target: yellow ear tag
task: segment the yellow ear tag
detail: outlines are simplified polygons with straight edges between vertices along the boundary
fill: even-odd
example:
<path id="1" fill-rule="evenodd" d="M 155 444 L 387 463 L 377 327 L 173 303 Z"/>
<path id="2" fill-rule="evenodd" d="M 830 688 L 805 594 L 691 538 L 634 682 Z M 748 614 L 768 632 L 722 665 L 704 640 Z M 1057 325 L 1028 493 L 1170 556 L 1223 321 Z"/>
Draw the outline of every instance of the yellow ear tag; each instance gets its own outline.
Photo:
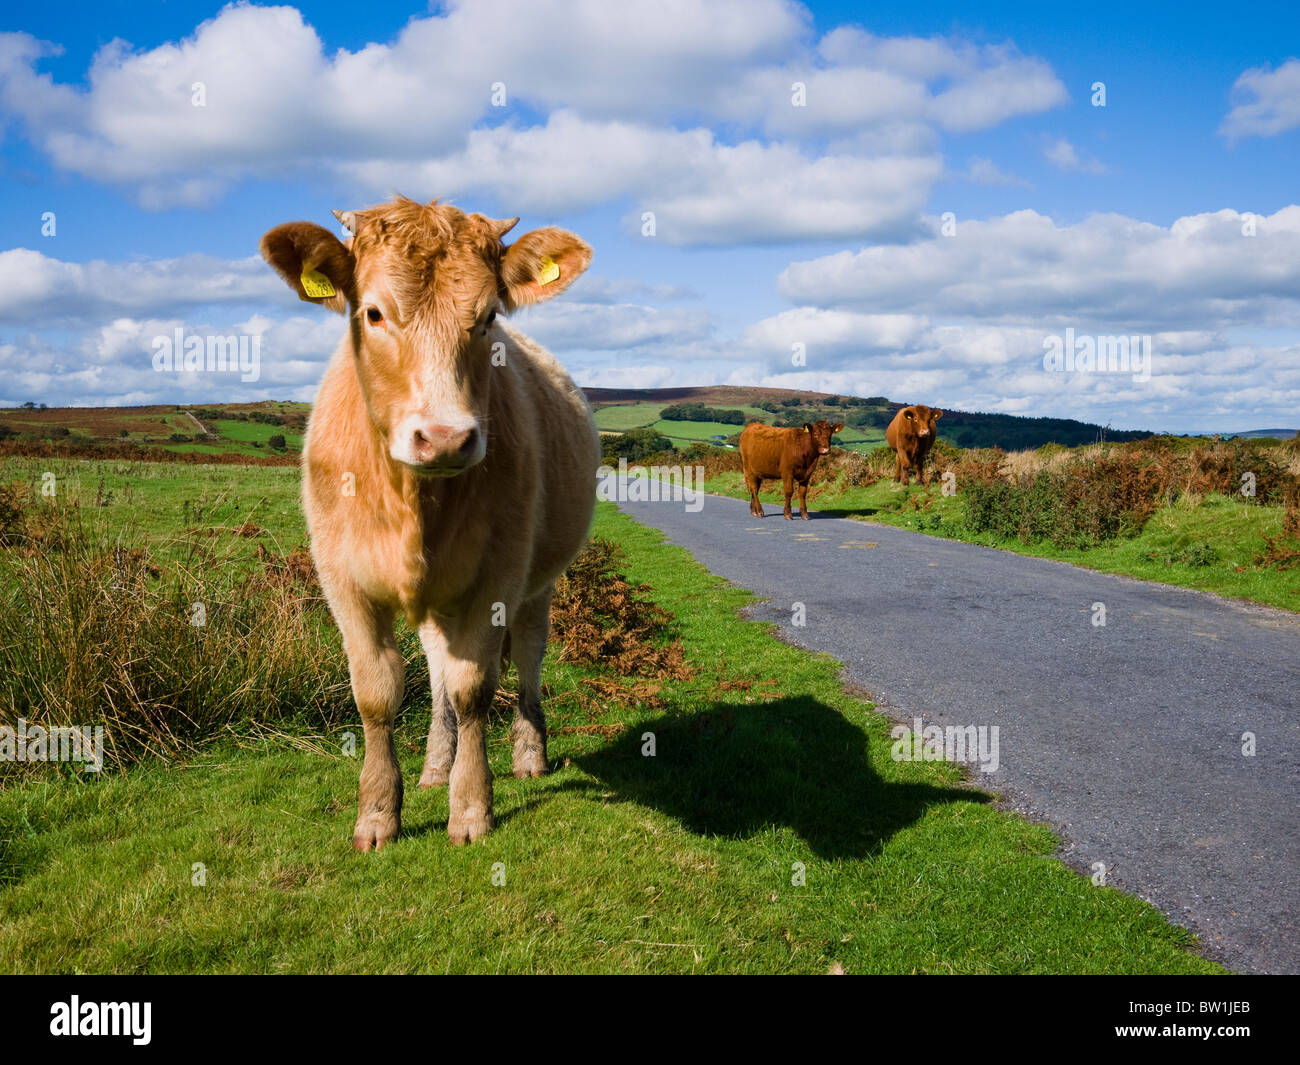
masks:
<path id="1" fill-rule="evenodd" d="M 542 285 L 546 285 L 555 281 L 560 275 L 560 269 L 557 263 L 549 257 L 544 257 L 541 262 L 538 277 L 538 283 Z"/>
<path id="2" fill-rule="evenodd" d="M 300 280 L 303 288 L 309 297 L 316 298 L 333 297 L 336 292 L 330 280 L 323 274 L 315 270 L 303 269 Z"/>

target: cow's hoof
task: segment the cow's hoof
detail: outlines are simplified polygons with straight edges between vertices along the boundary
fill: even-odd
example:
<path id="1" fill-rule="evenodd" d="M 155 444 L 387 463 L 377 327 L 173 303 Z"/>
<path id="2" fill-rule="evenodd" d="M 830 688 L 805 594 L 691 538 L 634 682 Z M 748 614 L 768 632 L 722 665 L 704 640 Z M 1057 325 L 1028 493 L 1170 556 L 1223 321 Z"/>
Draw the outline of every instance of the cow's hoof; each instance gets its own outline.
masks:
<path id="1" fill-rule="evenodd" d="M 810 520 L 810 515 L 806 512 L 801 514 L 802 520 Z"/>
<path id="2" fill-rule="evenodd" d="M 449 782 L 450 768 L 432 767 L 426 767 L 423 771 L 418 783 L 419 788 L 445 787 Z"/>
<path id="3" fill-rule="evenodd" d="M 512 769 L 514 777 L 518 779 L 526 779 L 539 778 L 548 773 L 549 769 L 545 758 L 542 754 L 533 752 L 514 758 Z"/>
<path id="4" fill-rule="evenodd" d="M 400 817 L 391 813 L 373 813 L 361 815 L 358 819 L 353 836 L 353 846 L 358 851 L 378 851 L 396 838 L 400 829 Z"/>
<path id="5" fill-rule="evenodd" d="M 447 832 L 451 844 L 458 845 L 474 842 L 491 831 L 493 827 L 493 819 L 490 812 L 481 807 L 470 807 L 465 810 L 453 814 L 449 820 Z"/>

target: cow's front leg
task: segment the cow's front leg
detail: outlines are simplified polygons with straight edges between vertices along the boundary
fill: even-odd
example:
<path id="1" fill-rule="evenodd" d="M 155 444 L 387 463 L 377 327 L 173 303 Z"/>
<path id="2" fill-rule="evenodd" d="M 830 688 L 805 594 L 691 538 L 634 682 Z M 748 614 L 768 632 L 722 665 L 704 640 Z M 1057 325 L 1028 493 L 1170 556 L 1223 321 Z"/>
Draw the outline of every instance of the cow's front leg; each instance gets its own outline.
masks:
<path id="1" fill-rule="evenodd" d="M 450 815 L 447 835 L 453 844 L 473 842 L 489 832 L 493 826 L 492 778 L 486 755 L 486 726 L 498 679 L 503 628 L 488 625 L 451 638 L 448 643 L 443 674 L 447 695 L 455 711 L 457 724 L 457 746 L 449 780 Z"/>
<path id="2" fill-rule="evenodd" d="M 398 836 L 403 793 L 402 781 L 393 738 L 394 720 L 403 693 L 403 662 L 394 639 L 392 611 L 369 602 L 358 591 L 330 595 L 330 604 L 343 636 L 354 697 L 362 719 L 365 741 L 365 751 L 359 791 L 358 816 L 352 841 L 356 850 L 379 850 Z"/>
<path id="3" fill-rule="evenodd" d="M 802 520 L 809 520 L 807 497 L 809 486 L 809 482 L 803 482 L 799 484 L 800 500 L 800 512 Z"/>
<path id="4" fill-rule="evenodd" d="M 424 764 L 419 783 L 420 788 L 443 786 L 448 783 L 457 748 L 457 724 L 455 711 L 447 695 L 444 682 L 444 672 L 446 652 L 446 640 L 440 628 L 431 621 L 425 621 L 419 628 L 420 640 L 428 661 L 432 695 L 432 711 Z"/>
<path id="5" fill-rule="evenodd" d="M 794 490 L 794 480 L 792 472 L 783 472 L 784 512 L 784 517 L 788 520 L 793 520 L 792 505 L 792 498 Z"/>

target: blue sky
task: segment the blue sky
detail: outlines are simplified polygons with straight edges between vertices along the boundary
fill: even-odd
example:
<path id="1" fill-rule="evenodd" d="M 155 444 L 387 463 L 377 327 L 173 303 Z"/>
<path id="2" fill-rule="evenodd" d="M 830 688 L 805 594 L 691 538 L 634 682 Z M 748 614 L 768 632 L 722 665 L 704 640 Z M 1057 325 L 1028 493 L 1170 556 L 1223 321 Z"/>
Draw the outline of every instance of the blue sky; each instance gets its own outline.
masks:
<path id="1" fill-rule="evenodd" d="M 102 2 L 31 9 L 0 35 L 0 171 L 5 221 L 0 250 L 0 403 L 95 404 L 309 398 L 343 327 L 336 317 L 298 302 L 255 256 L 257 237 L 277 223 L 380 202 L 393 193 L 448 197 L 467 210 L 572 228 L 596 248 L 591 272 L 566 294 L 518 319 L 586 384 L 645 388 L 725 382 L 828 389 L 956 408 L 1084 418 L 1123 427 L 1194 431 L 1296 426 L 1300 419 L 1300 16 L 1283 4 L 1222 9 L 1167 5 L 985 5 L 981 15 L 954 5 L 793 4 L 779 0 L 679 0 L 630 8 L 587 0 L 486 0 L 425 8 L 390 2 L 285 6 Z M 152 340 L 179 327 L 193 334 L 262 335 L 261 377 L 154 371 Z M 1046 339 L 1070 329 L 1083 336 L 1151 336 L 1150 373 L 1052 373 L 1042 366 Z M 641 235 L 642 212 L 655 213 L 655 236 Z M 495 82 L 506 86 L 506 107 L 489 100 Z M 1097 81 L 1105 82 L 1106 106 L 1091 103 Z M 41 235 L 44 214 L 54 212 L 55 235 Z"/>

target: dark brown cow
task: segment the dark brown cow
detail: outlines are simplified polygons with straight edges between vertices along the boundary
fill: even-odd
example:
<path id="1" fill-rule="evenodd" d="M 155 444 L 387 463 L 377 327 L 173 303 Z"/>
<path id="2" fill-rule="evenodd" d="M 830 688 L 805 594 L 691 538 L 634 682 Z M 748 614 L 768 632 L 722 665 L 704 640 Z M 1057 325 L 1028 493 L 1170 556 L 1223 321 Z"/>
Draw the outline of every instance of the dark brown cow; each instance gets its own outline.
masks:
<path id="1" fill-rule="evenodd" d="M 929 478 L 923 473 L 926 460 L 936 438 L 936 422 L 944 412 L 922 405 L 914 405 L 899 410 L 886 430 L 886 444 L 895 450 L 896 458 L 895 481 L 910 486 L 911 468 L 915 467 L 919 484 L 929 484 Z"/>
<path id="2" fill-rule="evenodd" d="M 800 490 L 800 507 L 802 519 L 808 520 L 807 493 L 810 480 L 820 457 L 828 453 L 833 435 L 843 429 L 843 423 L 831 424 L 823 420 L 815 424 L 805 423 L 802 428 L 778 428 L 759 423 L 749 423 L 741 434 L 739 447 L 746 484 L 751 494 L 751 514 L 761 518 L 765 515 L 758 498 L 763 479 L 781 478 L 784 490 L 784 518 L 793 520 L 791 504 L 794 484 L 798 483 Z"/>

